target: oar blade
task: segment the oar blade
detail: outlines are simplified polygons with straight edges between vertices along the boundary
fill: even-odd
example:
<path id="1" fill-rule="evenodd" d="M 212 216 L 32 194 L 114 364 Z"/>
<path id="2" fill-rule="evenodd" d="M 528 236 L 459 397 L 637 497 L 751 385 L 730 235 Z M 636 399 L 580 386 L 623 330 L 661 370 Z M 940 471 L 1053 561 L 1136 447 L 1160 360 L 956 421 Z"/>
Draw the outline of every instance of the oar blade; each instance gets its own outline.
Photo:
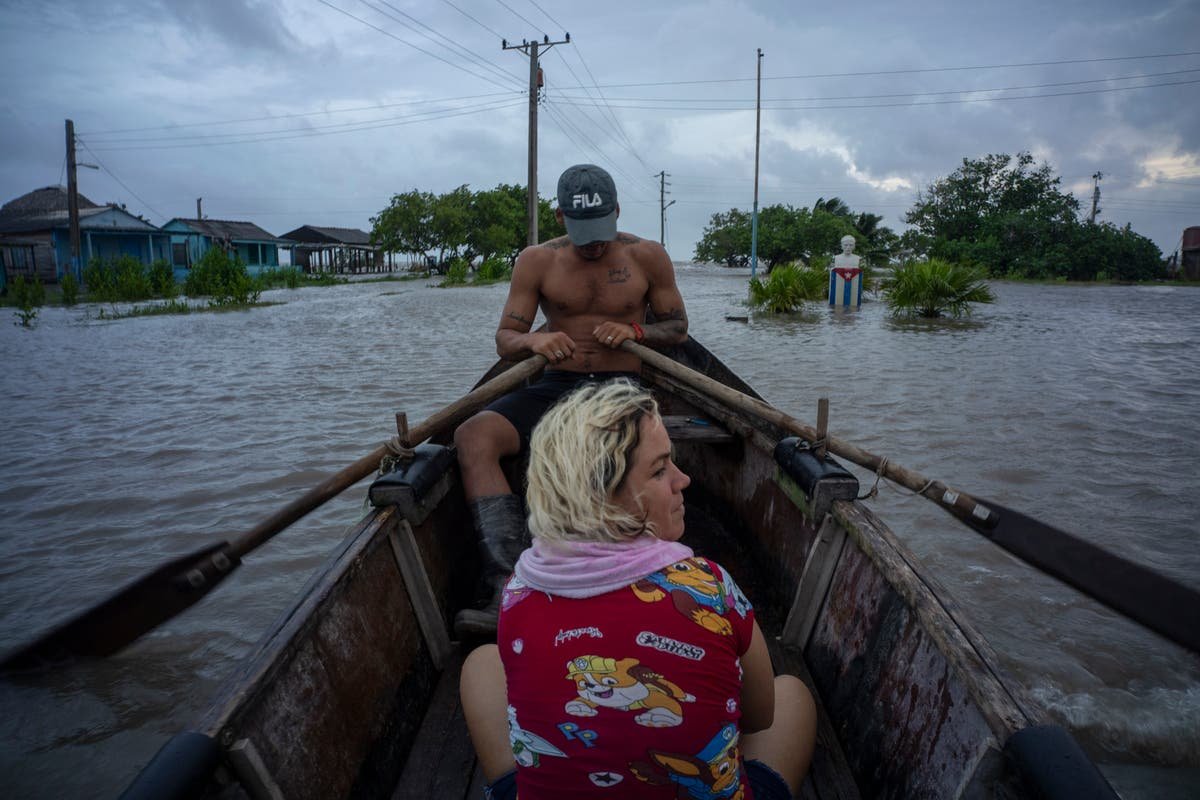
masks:
<path id="1" fill-rule="evenodd" d="M 106 600 L 50 631 L 32 643 L 6 656 L 0 664 L 0 673 L 37 670 L 62 665 L 76 659 L 111 655 L 155 627 L 185 610 L 200 600 L 240 564 L 240 560 L 228 553 L 229 543 L 220 542 L 163 565 L 120 590 Z"/>
<path id="2" fill-rule="evenodd" d="M 1200 592 L 1146 567 L 1116 555 L 1085 540 L 1021 513 L 987 500 L 977 499 L 999 515 L 993 526 L 983 520 L 961 517 L 968 525 L 1023 561 L 1071 586 L 1193 652 L 1200 653 Z"/>

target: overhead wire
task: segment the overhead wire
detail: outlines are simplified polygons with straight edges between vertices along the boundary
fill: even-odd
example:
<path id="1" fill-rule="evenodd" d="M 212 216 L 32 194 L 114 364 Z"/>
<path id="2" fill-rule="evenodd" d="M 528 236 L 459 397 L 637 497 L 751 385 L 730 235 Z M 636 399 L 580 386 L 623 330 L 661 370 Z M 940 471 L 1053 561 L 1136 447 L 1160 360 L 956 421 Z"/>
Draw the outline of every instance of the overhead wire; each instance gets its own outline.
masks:
<path id="1" fill-rule="evenodd" d="M 1036 89 L 1086 85 L 1110 82 L 1175 76 L 1200 72 L 1200 67 L 1191 69 L 1090 79 L 992 88 L 973 88 L 895 93 L 855 95 L 831 95 L 793 98 L 777 97 L 768 98 L 767 103 L 841 101 L 846 100 L 887 99 L 909 97 L 940 96 L 958 94 L 990 93 L 1012 91 L 1026 91 Z M 678 103 L 693 102 L 712 102 L 754 104 L 749 98 L 697 98 L 622 97 L 609 99 L 620 101 Z M 561 95 L 568 100 L 579 101 L 590 99 L 587 95 L 581 96 Z"/>
<path id="2" fill-rule="evenodd" d="M 522 15 L 502 0 L 495 0 L 498 3 L 519 19 L 537 30 L 545 36 L 547 35 L 546 31 L 542 29 L 534 23 Z"/>
<path id="3" fill-rule="evenodd" d="M 493 35 L 499 40 L 503 40 L 505 37 L 480 21 L 476 18 L 449 0 L 441 0 L 446 4 L 479 26 Z"/>
<path id="4" fill-rule="evenodd" d="M 770 110 L 782 111 L 845 110 L 854 110 L 884 108 L 898 108 L 1025 100 L 1029 100 L 1098 94 L 1196 84 L 1200 83 L 1200 79 L 1193 80 L 1163 82 L 1137 86 L 1113 87 L 1085 90 L 1047 93 L 1032 95 L 985 98 L 968 98 L 890 103 L 848 104 L 794 106 L 771 106 Z M 680 106 L 668 110 L 683 111 L 736 111 L 751 110 L 753 106 L 742 108 L 733 108 L 726 106 Z M 636 110 L 662 111 L 666 109 L 653 105 L 629 105 L 619 104 L 614 107 Z M 561 100 L 564 105 L 579 105 L 578 101 Z"/>
<path id="5" fill-rule="evenodd" d="M 862 77 L 930 73 L 1021 68 L 1153 59 L 1196 56 L 1200 55 L 1200 51 L 1184 51 L 1186 52 L 1098 58 L 982 65 L 917 68 L 836 73 L 817 73 L 763 77 L 763 82 L 850 77 Z M 616 88 L 741 83 L 752 83 L 757 81 L 756 76 L 747 78 L 697 79 L 670 81 L 600 84 L 601 88 L 609 89 Z"/>
<path id="6" fill-rule="evenodd" d="M 378 0 L 385 6 L 449 43 L 448 45 L 444 44 L 433 39 L 403 22 L 377 9 L 367 0 L 359 0 L 365 5 L 437 44 L 448 49 L 454 48 L 474 62 L 497 75 L 515 81 L 519 85 L 523 83 L 523 79 L 497 64 L 478 55 L 403 11 L 386 0 Z"/>
<path id="7" fill-rule="evenodd" d="M 83 146 L 86 151 L 96 160 L 98 166 L 131 195 L 149 210 L 164 220 L 164 222 L 168 221 L 168 217 L 155 209 L 147 202 L 140 197 L 129 187 L 110 169 L 104 163 L 87 144 L 85 141 L 76 136 L 76 141 Z"/>
<path id="8" fill-rule="evenodd" d="M 230 125 L 281 120 L 315 116 L 374 111 L 407 106 L 454 102 L 462 100 L 503 97 L 514 98 L 525 95 L 522 90 L 507 91 L 447 98 L 433 98 L 350 108 L 282 114 L 271 116 L 153 126 L 102 131 L 89 131 L 83 132 L 96 144 L 96 137 L 111 136 L 126 133 L 134 133 L 225 125 Z M 252 133 L 270 133 L 271 131 L 252 132 L 248 131 L 237 135 L 248 135 Z M 103 143 L 108 143 L 126 140 L 122 139 L 105 139 Z"/>
<path id="9" fill-rule="evenodd" d="M 499 83 L 490 76 L 478 73 L 459 64 L 454 63 L 442 57 L 404 39 L 393 33 L 371 23 L 325 0 L 316 1 L 330 8 L 404 44 L 413 49 L 463 72 L 502 88 L 510 88 Z"/>
<path id="10" fill-rule="evenodd" d="M 518 100 L 500 104 L 439 113 L 427 112 L 414 118 L 402 118 L 398 121 L 379 123 L 354 124 L 359 126 L 336 131 L 324 130 L 313 130 L 292 135 L 274 135 L 281 132 L 274 132 L 262 136 L 224 141 L 208 141 L 179 144 L 146 145 L 96 148 L 101 151 L 112 151 L 142 149 L 176 149 L 207 146 L 217 146 L 289 140 L 403 126 L 416 123 L 451 118 L 521 106 L 525 101 Z"/>

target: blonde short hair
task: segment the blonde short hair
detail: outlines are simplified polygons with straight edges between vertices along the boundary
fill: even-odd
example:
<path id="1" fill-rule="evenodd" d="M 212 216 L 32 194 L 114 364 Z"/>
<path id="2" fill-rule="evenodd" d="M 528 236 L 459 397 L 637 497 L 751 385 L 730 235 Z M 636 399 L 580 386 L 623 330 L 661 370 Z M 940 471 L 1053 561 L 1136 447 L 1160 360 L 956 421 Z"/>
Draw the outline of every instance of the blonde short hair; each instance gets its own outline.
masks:
<path id="1" fill-rule="evenodd" d="M 626 478 L 639 437 L 642 419 L 659 417 L 658 405 L 650 393 L 628 380 L 620 379 L 609 382 L 585 385 L 563 398 L 545 415 L 532 432 L 526 496 L 529 513 L 529 527 L 533 537 L 555 541 L 624 541 L 647 531 L 646 523 L 611 502 Z"/>

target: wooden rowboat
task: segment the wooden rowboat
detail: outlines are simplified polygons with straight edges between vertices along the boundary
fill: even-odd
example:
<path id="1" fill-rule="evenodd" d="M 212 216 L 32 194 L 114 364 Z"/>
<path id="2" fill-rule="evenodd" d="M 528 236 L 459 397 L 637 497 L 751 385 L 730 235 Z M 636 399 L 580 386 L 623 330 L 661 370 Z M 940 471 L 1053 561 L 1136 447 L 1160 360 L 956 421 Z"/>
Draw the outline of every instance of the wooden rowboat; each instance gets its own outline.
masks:
<path id="1" fill-rule="evenodd" d="M 947 593 L 884 522 L 857 500 L 858 482 L 831 460 L 823 461 L 779 426 L 733 408 L 648 364 L 642 373 L 661 403 L 682 469 L 690 475 L 685 542 L 727 566 L 750 597 L 770 643 L 776 671 L 797 674 L 809 684 L 821 707 L 817 750 L 801 796 L 811 798 L 1116 797 L 1064 730 L 1048 725 L 1041 709 L 1002 671 L 995 653 Z M 125 797 L 316 798 L 479 798 L 482 784 L 458 703 L 457 682 L 466 643 L 452 642 L 449 624 L 457 610 L 474 603 L 479 564 L 453 455 L 443 442 L 422 445 L 415 461 L 372 486 L 373 509 L 350 533 L 265 636 L 194 727 L 170 740 L 126 792 Z M 669 353 L 675 360 L 748 395 L 754 392 L 693 340 Z"/>

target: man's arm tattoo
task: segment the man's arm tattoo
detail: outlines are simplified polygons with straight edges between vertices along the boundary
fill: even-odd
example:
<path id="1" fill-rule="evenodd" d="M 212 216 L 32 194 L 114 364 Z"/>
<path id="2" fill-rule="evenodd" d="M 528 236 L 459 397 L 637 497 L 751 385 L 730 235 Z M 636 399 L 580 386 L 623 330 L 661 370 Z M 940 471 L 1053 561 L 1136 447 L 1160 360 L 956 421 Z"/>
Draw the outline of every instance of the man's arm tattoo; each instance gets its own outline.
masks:
<path id="1" fill-rule="evenodd" d="M 522 323 L 527 327 L 532 326 L 532 320 L 525 318 L 516 312 L 510 312 L 507 316 L 507 318 L 512 319 L 520 323 Z"/>

